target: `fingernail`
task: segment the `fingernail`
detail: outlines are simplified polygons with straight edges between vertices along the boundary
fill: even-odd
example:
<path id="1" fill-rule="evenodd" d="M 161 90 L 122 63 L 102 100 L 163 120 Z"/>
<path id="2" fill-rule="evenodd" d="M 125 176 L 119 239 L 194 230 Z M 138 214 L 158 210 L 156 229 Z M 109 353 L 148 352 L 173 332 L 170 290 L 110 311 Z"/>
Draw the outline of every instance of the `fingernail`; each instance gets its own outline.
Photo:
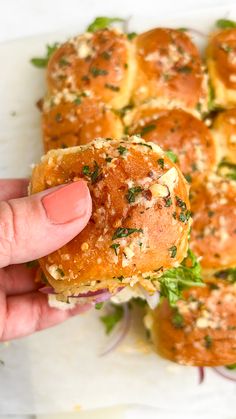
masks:
<path id="1" fill-rule="evenodd" d="M 61 187 L 48 194 L 42 198 L 42 203 L 45 210 L 47 216 L 50 221 L 55 224 L 64 224 L 85 216 L 87 212 L 88 203 L 90 199 L 90 195 L 89 190 L 85 181 L 81 180 Z"/>

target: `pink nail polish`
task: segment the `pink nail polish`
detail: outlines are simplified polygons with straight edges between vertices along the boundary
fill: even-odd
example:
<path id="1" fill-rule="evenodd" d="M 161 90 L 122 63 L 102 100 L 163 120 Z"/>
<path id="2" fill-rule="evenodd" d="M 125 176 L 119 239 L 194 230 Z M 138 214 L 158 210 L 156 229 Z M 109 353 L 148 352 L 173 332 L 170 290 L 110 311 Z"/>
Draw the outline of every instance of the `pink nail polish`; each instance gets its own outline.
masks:
<path id="1" fill-rule="evenodd" d="M 90 195 L 89 190 L 85 181 L 81 180 L 61 187 L 48 194 L 42 198 L 42 203 L 48 217 L 52 223 L 57 224 L 64 224 L 74 220 L 85 216 L 87 211 L 88 203 L 90 203 Z"/>

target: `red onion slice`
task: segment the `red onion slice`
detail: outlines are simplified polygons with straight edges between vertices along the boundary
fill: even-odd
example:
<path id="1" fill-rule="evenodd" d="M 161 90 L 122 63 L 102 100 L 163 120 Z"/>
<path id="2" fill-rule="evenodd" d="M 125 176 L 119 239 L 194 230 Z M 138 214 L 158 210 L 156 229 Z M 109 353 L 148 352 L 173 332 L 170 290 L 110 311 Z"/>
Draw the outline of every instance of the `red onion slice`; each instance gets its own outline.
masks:
<path id="1" fill-rule="evenodd" d="M 236 382 L 236 371 L 234 370 L 230 370 L 223 366 L 219 366 L 221 367 L 214 367 L 212 368 L 217 374 L 226 379 L 230 381 Z"/>
<path id="2" fill-rule="evenodd" d="M 106 355 L 108 354 L 117 348 L 123 340 L 127 334 L 129 330 L 131 322 L 131 316 L 130 311 L 128 307 L 128 303 L 123 305 L 124 311 L 124 315 L 119 329 L 116 334 L 114 338 L 107 347 L 100 355 L 101 357 Z"/>
<path id="3" fill-rule="evenodd" d="M 203 367 L 198 367 L 199 377 L 199 385 L 200 385 L 204 382 L 205 378 L 205 368 Z"/>

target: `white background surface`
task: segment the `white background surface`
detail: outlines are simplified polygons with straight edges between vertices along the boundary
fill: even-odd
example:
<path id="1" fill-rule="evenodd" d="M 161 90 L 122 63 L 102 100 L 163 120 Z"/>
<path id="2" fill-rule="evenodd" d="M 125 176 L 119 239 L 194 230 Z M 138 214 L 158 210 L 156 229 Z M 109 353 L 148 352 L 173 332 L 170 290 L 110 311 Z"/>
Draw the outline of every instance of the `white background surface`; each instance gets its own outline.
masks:
<path id="1" fill-rule="evenodd" d="M 229 5 L 229 10 L 233 1 L 207 0 L 143 0 L 117 0 L 103 1 L 89 0 L 85 1 L 75 0 L 0 0 L 0 42 L 6 41 L 31 35 L 52 32 L 66 29 L 68 32 L 68 27 L 76 28 L 77 20 L 81 21 L 82 15 L 86 24 L 95 16 L 101 15 L 114 16 L 122 16 L 127 17 L 131 15 L 154 15 L 159 17 L 175 13 L 177 14 L 195 9 L 219 5 Z M 138 408 L 132 407 L 127 408 L 125 412 L 118 413 L 119 417 L 127 419 L 133 418 L 138 419 L 177 419 L 185 417 L 189 419 L 193 419 L 201 417 L 201 419 L 223 419 L 222 413 L 207 413 L 206 409 L 200 412 L 190 414 L 183 411 L 177 415 L 175 408 L 180 406 L 172 405 L 169 412 L 165 414 L 157 410 L 149 407 Z M 102 419 L 115 419 L 115 415 L 109 411 L 106 416 L 105 412 Z M 229 414 L 227 418 L 232 419 L 236 418 L 235 409 L 235 404 L 232 408 L 232 416 Z M 204 396 L 198 388 L 199 403 Z M 19 397 L 27 399 L 27 395 L 19 393 Z M 4 104 L 2 100 L 0 104 L 0 111 L 2 112 Z M 24 370 L 25 366 L 23 364 L 20 368 Z M 219 389 L 222 384 L 219 380 Z M 3 391 L 0 387 L 0 396 Z M 5 75 L 0 73 L 1 77 Z"/>

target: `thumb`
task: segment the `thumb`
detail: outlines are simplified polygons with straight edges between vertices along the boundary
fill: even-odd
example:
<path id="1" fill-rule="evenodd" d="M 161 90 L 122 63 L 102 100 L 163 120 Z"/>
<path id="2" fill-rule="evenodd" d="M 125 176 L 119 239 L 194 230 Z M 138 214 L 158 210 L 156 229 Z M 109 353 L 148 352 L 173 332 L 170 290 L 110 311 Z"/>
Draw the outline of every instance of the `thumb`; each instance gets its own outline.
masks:
<path id="1" fill-rule="evenodd" d="M 56 250 L 74 238 L 87 224 L 91 215 L 92 203 L 89 190 L 85 181 L 81 180 L 79 181 L 53 188 L 28 197 L 16 199 L 0 202 L 0 268 L 12 264 L 20 263 L 42 257 Z"/>

